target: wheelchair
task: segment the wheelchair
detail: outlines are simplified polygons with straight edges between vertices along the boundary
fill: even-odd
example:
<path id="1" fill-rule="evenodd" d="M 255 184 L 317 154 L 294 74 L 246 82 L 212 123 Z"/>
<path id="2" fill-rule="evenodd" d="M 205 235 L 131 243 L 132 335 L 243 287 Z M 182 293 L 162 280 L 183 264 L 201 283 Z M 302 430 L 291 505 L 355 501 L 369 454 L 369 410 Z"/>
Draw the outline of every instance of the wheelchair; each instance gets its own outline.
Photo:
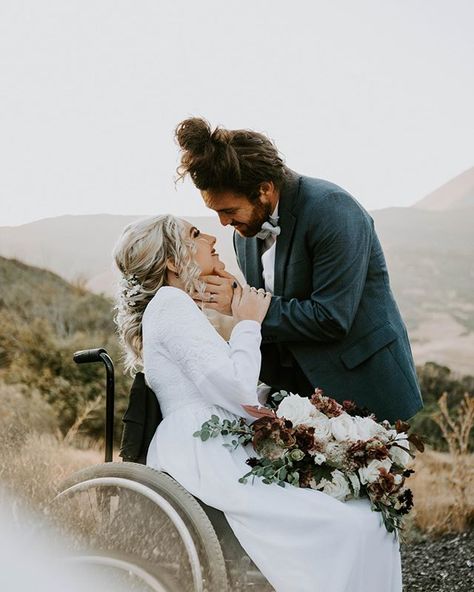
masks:
<path id="1" fill-rule="evenodd" d="M 122 584 L 126 582 L 126 589 L 147 592 L 238 592 L 242 591 L 271 592 L 272 588 L 247 555 L 230 528 L 223 513 L 206 505 L 194 497 L 169 475 L 136 462 L 113 462 L 114 410 L 114 365 L 104 348 L 76 352 L 73 359 L 77 363 L 104 363 L 106 373 L 105 462 L 76 472 L 63 482 L 51 504 L 50 512 L 56 524 L 70 535 L 71 547 L 69 555 L 71 561 L 94 566 Z"/>

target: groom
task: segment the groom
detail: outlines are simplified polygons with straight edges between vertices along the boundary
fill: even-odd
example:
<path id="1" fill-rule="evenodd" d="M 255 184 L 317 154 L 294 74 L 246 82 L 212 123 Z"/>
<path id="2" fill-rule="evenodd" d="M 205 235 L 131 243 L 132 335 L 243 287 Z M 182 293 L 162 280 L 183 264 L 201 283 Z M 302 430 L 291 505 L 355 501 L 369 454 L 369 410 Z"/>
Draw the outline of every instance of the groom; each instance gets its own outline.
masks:
<path id="1" fill-rule="evenodd" d="M 234 246 L 238 262 L 248 284 L 273 292 L 272 302 L 262 326 L 262 365 L 260 379 L 275 389 L 283 389 L 309 396 L 317 386 L 338 400 L 352 399 L 361 407 L 366 407 L 381 420 L 408 419 L 421 409 L 422 402 L 407 332 L 390 288 L 386 263 L 371 217 L 351 195 L 333 183 L 297 174 L 286 167 L 273 143 L 264 135 L 248 130 L 211 129 L 205 120 L 192 118 L 182 122 L 177 128 L 176 136 L 182 151 L 180 176 L 190 175 L 207 206 L 216 211 L 222 224 L 234 227 Z M 207 295 L 211 301 L 207 306 L 229 314 L 231 295 L 228 278 L 220 275 L 208 278 Z"/>

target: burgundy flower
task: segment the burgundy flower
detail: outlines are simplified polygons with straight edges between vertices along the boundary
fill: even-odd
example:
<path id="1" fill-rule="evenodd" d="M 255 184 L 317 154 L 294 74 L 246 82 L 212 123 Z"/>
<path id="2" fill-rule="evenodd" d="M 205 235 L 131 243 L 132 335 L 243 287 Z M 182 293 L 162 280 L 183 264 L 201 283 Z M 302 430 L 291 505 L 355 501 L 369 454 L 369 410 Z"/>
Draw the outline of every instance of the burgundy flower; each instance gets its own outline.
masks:
<path id="1" fill-rule="evenodd" d="M 413 495 L 410 489 L 406 489 L 397 497 L 398 503 L 399 501 L 400 507 L 399 512 L 402 514 L 406 514 L 410 511 L 413 506 Z"/>
<path id="2" fill-rule="evenodd" d="M 362 441 L 360 440 L 352 444 L 348 450 L 348 457 L 350 458 L 360 467 L 367 465 L 372 459 L 383 460 L 389 457 L 389 449 L 381 442 L 375 438 L 373 438 L 367 441 Z"/>
<path id="3" fill-rule="evenodd" d="M 350 445 L 348 449 L 348 456 L 350 456 L 357 465 L 359 467 L 365 466 L 367 464 L 366 447 L 366 443 L 360 440 Z"/>
<path id="4" fill-rule="evenodd" d="M 253 445 L 256 451 L 263 456 L 271 460 L 275 460 L 281 457 L 286 449 L 290 448 L 295 445 L 296 439 L 293 433 L 293 429 L 287 426 L 285 420 L 275 416 L 273 417 L 262 417 L 253 423 L 254 430 Z"/>
<path id="5" fill-rule="evenodd" d="M 305 488 L 309 488 L 314 476 L 314 463 L 308 464 L 310 463 L 306 463 L 298 469 L 299 475 L 299 486 Z"/>
<path id="6" fill-rule="evenodd" d="M 369 461 L 373 459 L 383 460 L 389 457 L 389 451 L 385 444 L 380 441 L 376 438 L 372 438 L 366 442 L 366 456 Z"/>
<path id="7" fill-rule="evenodd" d="M 314 435 L 315 429 L 312 427 L 308 427 L 304 425 L 298 425 L 294 430 L 294 436 L 296 439 L 296 444 L 299 449 L 306 453 L 315 449 L 315 442 Z"/>
<path id="8" fill-rule="evenodd" d="M 343 410 L 347 413 L 352 416 L 371 417 L 376 420 L 375 416 L 370 410 L 365 407 L 359 407 L 354 401 L 350 400 L 345 400 L 342 404 Z"/>
<path id="9" fill-rule="evenodd" d="M 335 400 L 331 398 L 324 395 L 322 389 L 316 388 L 311 398 L 312 404 L 320 411 L 329 417 L 336 417 L 342 414 L 344 410 L 342 406 Z"/>
<path id="10" fill-rule="evenodd" d="M 250 457 L 245 461 L 247 465 L 253 468 L 258 465 L 259 461 L 259 459 L 255 457 Z"/>
<path id="11" fill-rule="evenodd" d="M 375 499 L 380 501 L 387 500 L 389 496 L 400 490 L 403 484 L 403 480 L 398 485 L 395 481 L 395 475 L 383 468 L 379 469 L 380 476 L 377 481 L 367 486 L 367 488 Z"/>

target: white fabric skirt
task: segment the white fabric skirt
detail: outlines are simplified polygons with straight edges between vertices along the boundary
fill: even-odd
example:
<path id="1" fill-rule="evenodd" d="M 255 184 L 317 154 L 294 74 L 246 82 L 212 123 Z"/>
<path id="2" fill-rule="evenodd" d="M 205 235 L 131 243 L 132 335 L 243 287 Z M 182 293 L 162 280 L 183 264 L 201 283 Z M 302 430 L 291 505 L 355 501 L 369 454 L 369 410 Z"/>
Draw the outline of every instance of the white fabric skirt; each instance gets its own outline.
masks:
<path id="1" fill-rule="evenodd" d="M 356 499 L 343 503 L 321 492 L 292 486 L 266 485 L 258 479 L 243 485 L 237 480 L 249 470 L 246 459 L 255 454 L 250 445 L 231 451 L 223 446 L 224 439 L 220 437 L 203 442 L 191 435 L 213 414 L 232 420 L 237 417 L 220 407 L 192 404 L 183 407 L 166 416 L 159 426 L 151 443 L 147 459 L 147 465 L 169 474 L 193 495 L 208 505 L 223 511 L 231 527 L 244 549 L 277 592 L 402 592 L 400 556 L 398 538 L 386 531 L 380 513 L 372 511 L 368 499 Z"/>

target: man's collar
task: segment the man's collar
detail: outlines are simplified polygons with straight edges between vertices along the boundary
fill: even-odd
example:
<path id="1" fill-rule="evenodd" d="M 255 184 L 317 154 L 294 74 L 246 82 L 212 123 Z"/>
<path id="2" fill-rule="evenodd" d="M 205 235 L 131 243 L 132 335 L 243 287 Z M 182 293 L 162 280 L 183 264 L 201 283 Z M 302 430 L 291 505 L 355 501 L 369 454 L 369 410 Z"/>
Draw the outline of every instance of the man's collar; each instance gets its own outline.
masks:
<path id="1" fill-rule="evenodd" d="M 279 201 L 277 201 L 276 205 L 271 215 L 270 215 L 268 220 L 272 226 L 277 226 L 278 224 L 279 217 L 278 213 L 279 205 Z"/>
<path id="2" fill-rule="evenodd" d="M 298 173 L 290 169 L 287 169 L 284 181 L 280 189 L 279 212 L 280 218 L 283 214 L 283 210 L 288 211 L 294 211 L 297 202 L 301 177 Z"/>

